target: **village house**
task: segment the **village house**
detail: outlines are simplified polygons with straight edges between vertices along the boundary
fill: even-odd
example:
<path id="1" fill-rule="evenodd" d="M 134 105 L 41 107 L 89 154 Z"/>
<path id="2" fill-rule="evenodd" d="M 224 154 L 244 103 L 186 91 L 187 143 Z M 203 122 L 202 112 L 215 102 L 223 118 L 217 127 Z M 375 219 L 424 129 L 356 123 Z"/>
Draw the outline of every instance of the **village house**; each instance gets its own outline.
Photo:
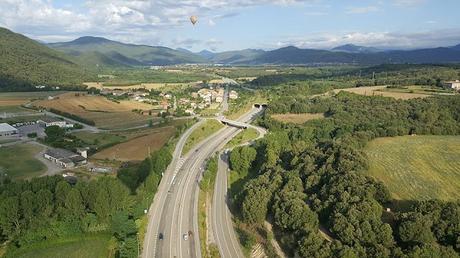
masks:
<path id="1" fill-rule="evenodd" d="M 37 121 L 38 124 L 45 128 L 48 127 L 53 126 L 57 126 L 61 128 L 73 128 L 73 124 L 68 123 L 64 120 L 62 120 L 52 117 L 46 116 Z"/>
<path id="2" fill-rule="evenodd" d="M 231 92 L 230 90 L 229 97 L 229 98 L 234 100 L 237 99 L 238 99 L 238 93 L 236 91 L 232 90 Z"/>
<path id="3" fill-rule="evenodd" d="M 64 149 L 54 148 L 50 148 L 52 149 L 47 149 L 43 155 L 45 159 L 47 159 L 55 163 L 63 168 L 72 168 L 77 166 L 84 165 L 87 163 L 87 159 L 84 157 L 80 155 Z"/>
<path id="4" fill-rule="evenodd" d="M 449 89 L 460 90 L 460 81 L 458 80 L 454 81 L 449 81 L 444 83 L 444 87 Z"/>

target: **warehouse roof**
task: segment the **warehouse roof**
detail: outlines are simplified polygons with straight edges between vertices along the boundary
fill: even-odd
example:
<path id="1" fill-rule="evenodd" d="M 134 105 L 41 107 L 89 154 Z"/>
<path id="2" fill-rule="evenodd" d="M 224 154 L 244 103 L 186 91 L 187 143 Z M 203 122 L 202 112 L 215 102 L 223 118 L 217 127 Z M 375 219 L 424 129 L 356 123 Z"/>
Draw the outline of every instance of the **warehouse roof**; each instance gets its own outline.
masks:
<path id="1" fill-rule="evenodd" d="M 14 127 L 6 123 L 0 123 L 0 132 L 5 132 L 16 131 L 18 130 Z"/>

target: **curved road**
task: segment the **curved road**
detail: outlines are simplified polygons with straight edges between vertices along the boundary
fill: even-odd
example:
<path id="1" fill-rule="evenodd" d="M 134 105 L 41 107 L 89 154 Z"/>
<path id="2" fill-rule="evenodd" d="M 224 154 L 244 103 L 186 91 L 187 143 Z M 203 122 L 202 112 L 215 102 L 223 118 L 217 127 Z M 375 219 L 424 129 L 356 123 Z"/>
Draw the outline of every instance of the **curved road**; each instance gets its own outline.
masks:
<path id="1" fill-rule="evenodd" d="M 243 258 L 245 257 L 242 251 L 237 237 L 235 232 L 231 213 L 229 207 L 230 204 L 227 195 L 228 185 L 227 181 L 229 168 L 228 163 L 228 152 L 224 152 L 219 155 L 218 164 L 218 169 L 214 191 L 210 218 L 211 222 L 212 233 L 219 250 L 221 257 L 226 258 Z M 264 137 L 267 132 L 265 129 L 255 126 L 249 124 L 248 128 L 254 128 L 259 132 L 259 136 L 251 142 Z M 241 146 L 250 144 L 250 142 L 246 143 L 241 145 Z M 250 121 L 245 121 L 243 122 L 247 123 Z"/>
<path id="2" fill-rule="evenodd" d="M 198 185 L 206 159 L 219 150 L 224 147 L 226 143 L 238 133 L 239 129 L 231 127 L 225 127 L 203 141 L 194 148 L 184 157 L 173 161 L 170 166 L 160 184 L 160 186 L 149 213 L 149 222 L 142 257 L 201 257 L 201 252 L 198 234 L 198 222 L 197 218 L 198 210 Z M 185 141 L 192 131 L 188 130 L 181 138 L 176 147 L 174 157 L 179 157 Z M 238 120 L 242 122 L 250 121 L 261 110 L 254 108 Z M 163 240 L 159 240 L 160 232 L 163 236 Z"/>

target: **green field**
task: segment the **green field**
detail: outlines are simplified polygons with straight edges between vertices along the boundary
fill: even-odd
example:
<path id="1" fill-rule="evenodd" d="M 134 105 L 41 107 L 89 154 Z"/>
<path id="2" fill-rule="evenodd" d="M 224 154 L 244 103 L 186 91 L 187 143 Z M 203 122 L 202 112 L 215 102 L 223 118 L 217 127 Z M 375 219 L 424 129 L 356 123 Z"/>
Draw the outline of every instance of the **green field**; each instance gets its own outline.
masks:
<path id="1" fill-rule="evenodd" d="M 93 235 L 95 236 L 90 236 L 54 241 L 46 241 L 26 248 L 17 250 L 11 253 L 8 253 L 6 257 L 25 258 L 51 258 L 49 257 L 58 258 L 104 258 L 113 257 L 114 253 L 110 243 L 111 235 Z"/>
<path id="2" fill-rule="evenodd" d="M 192 132 L 192 133 L 188 138 L 184 146 L 182 153 L 184 155 L 188 153 L 194 146 L 211 135 L 216 132 L 220 129 L 224 127 L 224 125 L 218 121 L 213 119 L 210 119 L 206 121 Z"/>
<path id="3" fill-rule="evenodd" d="M 3 173 L 7 173 L 10 178 L 17 179 L 24 179 L 33 177 L 41 175 L 42 173 L 46 171 L 46 166 L 41 162 L 33 156 L 40 152 L 42 148 L 38 146 L 29 144 L 22 144 L 8 147 L 0 147 L 0 171 Z"/>
<path id="4" fill-rule="evenodd" d="M 445 200 L 458 200 L 460 196 L 460 136 L 405 136 L 397 137 L 379 138 L 369 143 L 365 150 L 368 156 L 370 166 L 369 175 L 383 181 L 390 191 L 394 199 L 401 200 L 423 200 L 434 198 Z"/>
<path id="5" fill-rule="evenodd" d="M 127 137 L 121 135 L 108 133 L 93 133 L 85 131 L 81 131 L 73 134 L 74 135 L 78 138 L 82 140 L 86 143 L 92 145 L 98 149 L 102 147 L 109 146 L 125 141 Z"/>
<path id="6" fill-rule="evenodd" d="M 226 147 L 228 148 L 232 148 L 250 141 L 258 137 L 259 134 L 257 130 L 253 128 L 249 128 L 237 134 L 232 140 L 227 143 Z"/>

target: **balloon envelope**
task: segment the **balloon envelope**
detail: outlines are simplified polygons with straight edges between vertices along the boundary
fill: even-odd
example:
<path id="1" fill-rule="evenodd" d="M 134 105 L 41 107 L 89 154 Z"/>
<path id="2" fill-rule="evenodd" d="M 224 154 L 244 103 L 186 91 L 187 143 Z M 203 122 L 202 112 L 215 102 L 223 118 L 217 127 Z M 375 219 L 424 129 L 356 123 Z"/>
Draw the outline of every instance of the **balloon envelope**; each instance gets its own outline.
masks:
<path id="1" fill-rule="evenodd" d="M 194 25 L 197 23 L 198 19 L 196 16 L 191 16 L 190 19 L 191 23 Z"/>

